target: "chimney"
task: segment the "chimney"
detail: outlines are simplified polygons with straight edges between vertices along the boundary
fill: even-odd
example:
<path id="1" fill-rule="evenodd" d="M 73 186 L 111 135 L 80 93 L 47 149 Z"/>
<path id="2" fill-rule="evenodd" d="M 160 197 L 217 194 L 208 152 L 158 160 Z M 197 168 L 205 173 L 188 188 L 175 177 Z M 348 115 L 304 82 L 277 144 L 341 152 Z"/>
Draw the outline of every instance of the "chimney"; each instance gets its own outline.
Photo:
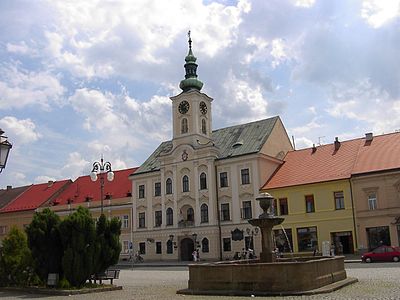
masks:
<path id="1" fill-rule="evenodd" d="M 315 145 L 314 143 L 312 149 L 312 154 L 316 152 L 317 150 L 316 146 Z"/>
<path id="2" fill-rule="evenodd" d="M 48 181 L 48 186 L 49 188 L 53 186 L 54 182 L 51 180 Z"/>
<path id="3" fill-rule="evenodd" d="M 366 141 L 369 142 L 373 140 L 373 133 L 366 133 L 365 136 Z"/>
<path id="4" fill-rule="evenodd" d="M 6 190 L 7 188 L 7 192 L 8 191 L 12 189 L 12 186 L 11 185 L 7 185 Z"/>
<path id="5" fill-rule="evenodd" d="M 340 143 L 337 136 L 336 138 L 335 136 L 334 147 L 335 151 L 339 151 L 338 150 L 340 147 Z"/>

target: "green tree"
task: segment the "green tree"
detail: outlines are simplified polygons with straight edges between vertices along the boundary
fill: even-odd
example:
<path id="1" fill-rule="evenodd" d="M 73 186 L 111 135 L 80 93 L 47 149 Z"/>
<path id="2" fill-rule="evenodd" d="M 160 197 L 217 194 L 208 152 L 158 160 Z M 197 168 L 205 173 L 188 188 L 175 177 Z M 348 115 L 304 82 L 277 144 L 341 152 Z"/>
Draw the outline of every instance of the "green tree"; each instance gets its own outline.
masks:
<path id="1" fill-rule="evenodd" d="M 94 222 L 87 208 L 79 207 L 76 212 L 75 212 L 62 221 L 60 225 L 60 234 L 64 251 L 64 255 L 62 259 L 62 265 L 65 277 L 72 286 L 79 287 L 81 286 L 89 279 L 90 275 L 94 273 L 97 254 L 99 250 L 96 241 L 96 232 Z"/>
<path id="2" fill-rule="evenodd" d="M 42 282 L 46 282 L 49 273 L 59 273 L 62 278 L 62 267 L 61 263 L 63 255 L 63 249 L 60 237 L 59 231 L 60 217 L 47 208 L 40 212 L 35 213 L 31 224 L 25 229 L 28 237 L 28 245 L 31 250 L 35 265 L 35 270 Z"/>
<path id="3" fill-rule="evenodd" d="M 96 262 L 95 273 L 99 273 L 103 272 L 108 268 L 118 262 L 120 253 L 122 248 L 119 239 L 121 232 L 121 221 L 116 218 L 112 218 L 111 221 L 107 220 L 107 219 L 103 213 L 98 220 L 96 226 L 96 231 L 98 247 L 99 252 L 96 256 Z"/>
<path id="4" fill-rule="evenodd" d="M 33 268 L 33 262 L 30 249 L 28 247 L 26 236 L 24 232 L 15 227 L 12 227 L 9 233 L 2 242 L 2 246 L 0 249 L 0 282 L 4 285 L 29 285 L 35 276 Z"/>

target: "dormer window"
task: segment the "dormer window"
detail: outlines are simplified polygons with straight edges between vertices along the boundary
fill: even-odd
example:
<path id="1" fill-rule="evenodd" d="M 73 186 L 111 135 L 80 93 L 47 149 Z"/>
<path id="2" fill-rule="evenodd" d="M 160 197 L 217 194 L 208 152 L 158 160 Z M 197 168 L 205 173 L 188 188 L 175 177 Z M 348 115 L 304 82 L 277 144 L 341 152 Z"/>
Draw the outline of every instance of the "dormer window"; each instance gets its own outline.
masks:
<path id="1" fill-rule="evenodd" d="M 183 118 L 181 122 L 181 133 L 184 134 L 188 132 L 188 120 L 185 118 Z"/>

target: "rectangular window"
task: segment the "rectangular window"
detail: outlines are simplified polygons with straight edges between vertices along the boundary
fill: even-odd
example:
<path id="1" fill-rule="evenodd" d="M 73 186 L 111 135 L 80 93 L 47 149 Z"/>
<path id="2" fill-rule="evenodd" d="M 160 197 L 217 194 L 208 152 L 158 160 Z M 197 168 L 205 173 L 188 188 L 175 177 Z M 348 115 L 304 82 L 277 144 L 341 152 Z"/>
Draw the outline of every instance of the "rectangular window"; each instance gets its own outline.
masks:
<path id="1" fill-rule="evenodd" d="M 376 193 L 372 193 L 368 195 L 368 204 L 369 210 L 373 210 L 377 209 L 377 198 Z"/>
<path id="2" fill-rule="evenodd" d="M 172 254 L 173 252 L 173 242 L 169 239 L 167 242 L 167 254 Z"/>
<path id="3" fill-rule="evenodd" d="M 145 242 L 141 242 L 140 244 L 139 242 L 139 250 L 140 254 L 144 255 L 145 253 L 146 255 L 146 244 Z"/>
<path id="4" fill-rule="evenodd" d="M 145 212 L 141 212 L 140 214 L 139 212 L 139 219 L 138 217 L 139 224 L 139 228 L 145 228 Z"/>
<path id="5" fill-rule="evenodd" d="M 157 241 L 156 244 L 156 254 L 162 254 L 162 243 L 159 241 Z"/>
<path id="6" fill-rule="evenodd" d="M 288 215 L 288 202 L 287 198 L 279 198 L 279 203 L 280 215 Z"/>
<path id="7" fill-rule="evenodd" d="M 0 235 L 5 235 L 7 232 L 7 226 L 0 226 Z"/>
<path id="8" fill-rule="evenodd" d="M 242 219 L 251 219 L 252 217 L 252 212 L 251 201 L 243 201 L 242 204 L 243 205 L 242 210 Z"/>
<path id="9" fill-rule="evenodd" d="M 123 253 L 128 253 L 129 251 L 129 241 L 124 240 L 123 243 Z"/>
<path id="10" fill-rule="evenodd" d="M 284 252 L 292 252 L 293 246 L 292 234 L 292 230 L 290 229 L 278 229 L 273 231 L 275 240 L 276 246 L 279 250 L 279 252 L 283 253 Z"/>
<path id="11" fill-rule="evenodd" d="M 161 182 L 156 182 L 154 186 L 154 196 L 161 196 Z"/>
<path id="12" fill-rule="evenodd" d="M 225 252 L 230 251 L 231 251 L 231 239 L 229 238 L 223 238 L 223 249 Z"/>
<path id="13" fill-rule="evenodd" d="M 122 228 L 129 228 L 129 215 L 124 215 L 123 217 Z"/>
<path id="14" fill-rule="evenodd" d="M 227 172 L 221 172 L 220 175 L 220 185 L 221 189 L 223 187 L 228 187 L 228 179 Z"/>
<path id="15" fill-rule="evenodd" d="M 245 169 L 241 169 L 241 181 L 242 185 L 249 184 L 250 184 L 250 180 L 249 169 L 247 168 Z"/>
<path id="16" fill-rule="evenodd" d="M 344 200 L 344 195 L 343 191 L 338 191 L 340 192 L 334 192 L 335 208 L 337 210 L 345 209 Z"/>
<path id="17" fill-rule="evenodd" d="M 140 199 L 145 198 L 145 185 L 139 185 L 139 197 Z"/>
<path id="18" fill-rule="evenodd" d="M 299 251 L 301 252 L 310 251 L 310 252 L 315 250 L 313 249 L 318 246 L 317 231 L 317 227 L 308 227 L 304 228 L 297 228 L 298 246 Z"/>
<path id="19" fill-rule="evenodd" d="M 374 227 L 366 228 L 368 243 L 369 250 L 375 249 L 377 247 L 381 245 L 391 245 L 389 226 L 381 226 L 377 227 Z"/>
<path id="20" fill-rule="evenodd" d="M 161 210 L 159 211 L 155 211 L 155 227 L 160 227 L 162 223 L 162 214 Z"/>
<path id="21" fill-rule="evenodd" d="M 307 195 L 306 197 L 305 195 L 306 209 L 306 213 L 310 213 L 315 212 L 314 201 L 314 196 L 312 195 Z"/>
<path id="22" fill-rule="evenodd" d="M 230 214 L 229 207 L 229 203 L 224 203 L 222 204 L 221 205 L 221 219 L 222 221 L 226 221 L 230 220 Z"/>

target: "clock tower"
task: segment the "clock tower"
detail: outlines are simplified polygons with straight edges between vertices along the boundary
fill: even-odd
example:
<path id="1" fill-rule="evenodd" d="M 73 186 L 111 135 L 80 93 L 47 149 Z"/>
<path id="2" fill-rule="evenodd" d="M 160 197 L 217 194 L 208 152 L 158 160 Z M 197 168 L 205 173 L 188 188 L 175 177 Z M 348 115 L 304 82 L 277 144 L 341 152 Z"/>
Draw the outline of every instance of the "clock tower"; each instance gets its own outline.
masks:
<path id="1" fill-rule="evenodd" d="M 173 103 L 172 107 L 173 121 L 173 142 L 174 146 L 181 144 L 189 144 L 195 147 L 202 144 L 211 142 L 212 131 L 211 108 L 211 103 L 213 99 L 209 97 L 205 94 L 200 92 L 204 84 L 197 78 L 197 67 L 196 60 L 197 60 L 192 51 L 192 42 L 189 31 L 188 36 L 189 50 L 188 54 L 185 58 L 185 63 L 184 67 L 186 72 L 185 77 L 180 83 L 180 87 L 183 91 L 178 95 L 170 98 Z"/>

